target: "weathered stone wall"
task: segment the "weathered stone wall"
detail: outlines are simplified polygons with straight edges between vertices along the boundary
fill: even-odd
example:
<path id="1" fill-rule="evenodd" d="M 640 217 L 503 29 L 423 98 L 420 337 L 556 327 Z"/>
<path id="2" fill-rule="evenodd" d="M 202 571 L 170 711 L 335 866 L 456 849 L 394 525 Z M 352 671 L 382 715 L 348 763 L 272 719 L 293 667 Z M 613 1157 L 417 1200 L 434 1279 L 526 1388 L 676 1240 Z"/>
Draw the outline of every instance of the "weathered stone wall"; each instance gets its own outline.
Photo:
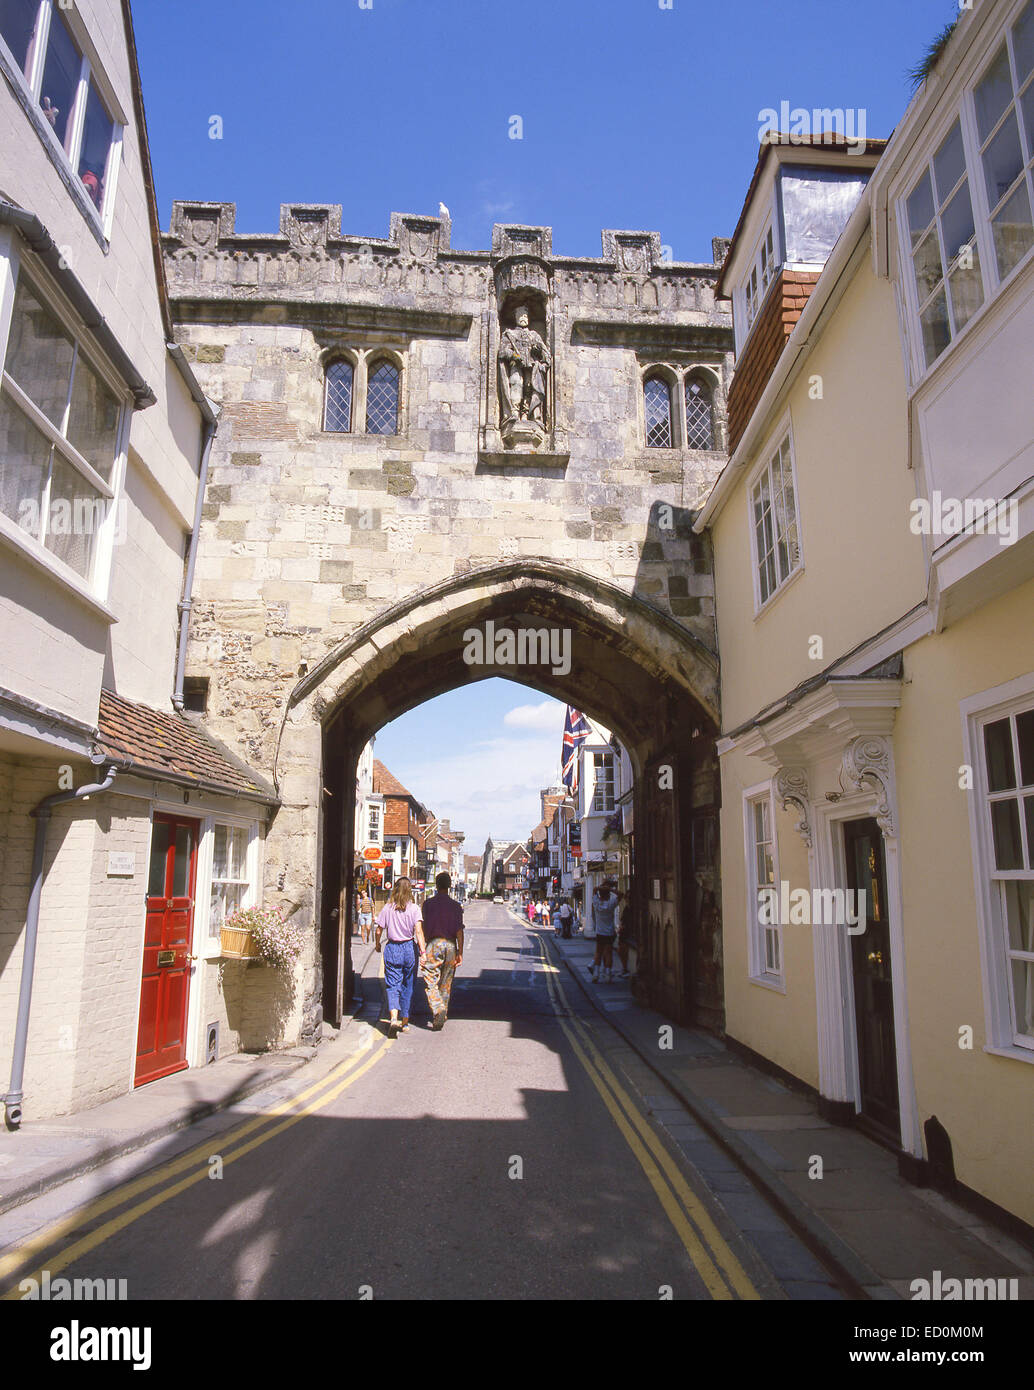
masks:
<path id="1" fill-rule="evenodd" d="M 678 392 L 684 372 L 699 368 L 714 384 L 719 446 L 723 441 L 725 388 L 732 368 L 728 312 L 713 301 L 717 266 L 666 262 L 656 233 L 605 231 L 603 258 L 553 257 L 548 228 L 495 227 L 491 252 L 452 252 L 447 221 L 393 214 L 389 239 L 371 242 L 339 235 L 340 208 L 284 206 L 278 235 L 236 235 L 232 204 L 176 204 L 164 249 L 180 339 L 207 393 L 223 407 L 206 492 L 187 672 L 211 677 L 208 713 L 212 730 L 262 771 L 279 774 L 284 807 L 269 837 L 271 879 L 300 911 L 312 911 L 319 743 L 285 711 L 296 682 L 360 627 L 406 596 L 451 577 L 534 558 L 560 562 L 641 599 L 714 651 L 713 579 L 701 539 L 691 536 L 686 514 L 701 503 L 724 461 L 724 453 L 646 447 L 642 382 L 649 367 L 663 364 Z M 548 438 L 532 453 L 509 452 L 501 439 L 496 357 L 502 305 L 515 286 L 537 292 L 552 363 Z M 352 433 L 323 432 L 324 365 L 336 355 L 385 352 L 402 367 L 399 433 L 367 436 L 354 415 Z"/>

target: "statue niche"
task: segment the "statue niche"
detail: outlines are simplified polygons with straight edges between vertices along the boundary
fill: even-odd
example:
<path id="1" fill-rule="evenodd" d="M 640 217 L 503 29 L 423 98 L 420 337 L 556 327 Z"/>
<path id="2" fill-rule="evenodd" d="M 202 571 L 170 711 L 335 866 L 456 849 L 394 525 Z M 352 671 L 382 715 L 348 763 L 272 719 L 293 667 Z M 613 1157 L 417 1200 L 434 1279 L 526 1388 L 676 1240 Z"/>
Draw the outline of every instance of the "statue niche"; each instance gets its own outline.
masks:
<path id="1" fill-rule="evenodd" d="M 548 383 L 551 366 L 550 352 L 543 337 L 532 324 L 528 304 L 520 303 L 513 313 L 514 323 L 502 330 L 498 352 L 498 372 L 500 403 L 500 431 L 504 444 L 510 447 L 537 449 L 542 445 L 550 428 Z"/>

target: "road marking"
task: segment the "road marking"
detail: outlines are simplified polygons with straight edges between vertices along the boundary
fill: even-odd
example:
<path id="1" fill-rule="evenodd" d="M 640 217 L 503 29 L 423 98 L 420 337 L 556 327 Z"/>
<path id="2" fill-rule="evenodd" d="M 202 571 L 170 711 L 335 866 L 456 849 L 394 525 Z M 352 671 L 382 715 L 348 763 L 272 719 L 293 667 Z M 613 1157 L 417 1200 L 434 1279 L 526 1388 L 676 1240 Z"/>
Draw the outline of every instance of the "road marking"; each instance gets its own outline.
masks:
<path id="1" fill-rule="evenodd" d="M 199 1172 L 141 1204 L 67 1249 L 76 1252 L 69 1256 L 67 1252 L 47 1262 L 47 1268 L 53 1273 L 137 1218 L 208 1175 L 208 1159 L 214 1149 L 219 1151 L 225 1165 L 327 1104 L 374 1064 L 391 1043 L 386 1038 L 358 1070 L 352 1071 L 372 1047 L 374 1034 L 370 1031 L 359 1050 L 306 1089 L 225 1134 L 216 1135 L 176 1159 L 53 1222 L 0 1257 L 0 1281 L 76 1229 L 125 1204 L 137 1196 L 199 1163 L 203 1165 Z M 328 1093 L 227 1156 L 226 1149 L 290 1111 L 292 1107 L 305 1102 L 343 1076 Z M 12 1289 L 0 1297 L 8 1299 L 19 1296 Z"/>
<path id="2" fill-rule="evenodd" d="M 559 970 L 548 957 L 544 942 L 540 937 L 547 988 L 564 1033 L 647 1176 L 712 1298 L 726 1300 L 735 1297 L 745 1300 L 757 1300 L 761 1297 L 696 1194 L 690 1187 L 667 1150 L 596 1047 L 585 1025 L 573 1014 L 558 976 Z"/>

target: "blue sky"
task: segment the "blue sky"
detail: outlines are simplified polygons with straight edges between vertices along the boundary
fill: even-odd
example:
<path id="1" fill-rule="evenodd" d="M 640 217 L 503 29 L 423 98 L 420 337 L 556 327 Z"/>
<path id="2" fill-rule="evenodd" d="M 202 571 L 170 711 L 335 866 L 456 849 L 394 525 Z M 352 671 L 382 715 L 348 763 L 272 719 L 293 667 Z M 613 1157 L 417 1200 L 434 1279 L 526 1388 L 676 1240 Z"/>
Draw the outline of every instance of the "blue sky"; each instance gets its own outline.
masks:
<path id="1" fill-rule="evenodd" d="M 135 0 L 134 13 L 161 221 L 167 227 L 173 198 L 235 201 L 240 232 L 276 231 L 281 201 L 341 203 L 343 231 L 368 237 L 387 237 L 391 211 L 436 214 L 440 199 L 450 208 L 454 247 L 489 248 L 493 221 L 549 224 L 558 254 L 599 255 L 601 228 L 657 230 L 674 259 L 711 260 L 711 237 L 732 234 L 756 159 L 759 113 L 766 107 L 864 108 L 868 136 L 889 136 L 909 100 L 908 71 L 956 11 L 956 0 L 782 0 L 390 0 L 201 0 Z M 559 755 L 564 706 L 509 682 L 494 679 L 442 697 L 387 727 L 378 738 L 377 754 L 415 794 L 468 835 L 468 847 L 479 852 L 488 833 L 524 838 L 538 819 L 538 789 L 552 778 Z M 523 139 L 509 139 L 515 115 L 523 121 Z M 208 138 L 215 116 L 221 117 L 223 139 Z"/>
<path id="2" fill-rule="evenodd" d="M 758 111 L 767 106 L 865 108 L 869 135 L 888 136 L 908 101 L 906 71 L 955 12 L 955 0 L 783 0 L 669 0 L 558 0 L 373 0 L 369 10 L 356 0 L 136 0 L 134 11 L 162 225 L 174 198 L 236 201 L 239 231 L 276 231 L 281 200 L 342 203 L 344 230 L 361 236 L 387 236 L 390 211 L 436 213 L 441 199 L 452 212 L 454 246 L 486 249 L 494 220 L 552 224 L 555 252 L 599 256 L 601 228 L 658 230 L 675 259 L 710 260 L 711 236 L 732 234 L 757 154 Z M 210 117 L 222 117 L 223 139 L 209 139 Z M 513 115 L 523 119 L 523 140 L 508 138 Z"/>

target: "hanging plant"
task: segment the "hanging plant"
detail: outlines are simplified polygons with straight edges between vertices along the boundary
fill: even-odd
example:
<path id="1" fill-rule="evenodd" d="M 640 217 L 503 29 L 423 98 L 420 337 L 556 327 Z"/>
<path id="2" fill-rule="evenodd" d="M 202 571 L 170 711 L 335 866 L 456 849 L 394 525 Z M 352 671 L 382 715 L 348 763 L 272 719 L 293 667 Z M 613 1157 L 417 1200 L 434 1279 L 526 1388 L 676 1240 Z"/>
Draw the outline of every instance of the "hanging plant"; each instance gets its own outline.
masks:
<path id="1" fill-rule="evenodd" d="M 237 958 L 260 958 L 281 969 L 288 970 L 294 965 L 303 948 L 303 934 L 300 927 L 284 920 L 282 908 L 249 907 L 237 910 L 226 917 L 221 925 L 221 937 L 224 954 Z"/>

